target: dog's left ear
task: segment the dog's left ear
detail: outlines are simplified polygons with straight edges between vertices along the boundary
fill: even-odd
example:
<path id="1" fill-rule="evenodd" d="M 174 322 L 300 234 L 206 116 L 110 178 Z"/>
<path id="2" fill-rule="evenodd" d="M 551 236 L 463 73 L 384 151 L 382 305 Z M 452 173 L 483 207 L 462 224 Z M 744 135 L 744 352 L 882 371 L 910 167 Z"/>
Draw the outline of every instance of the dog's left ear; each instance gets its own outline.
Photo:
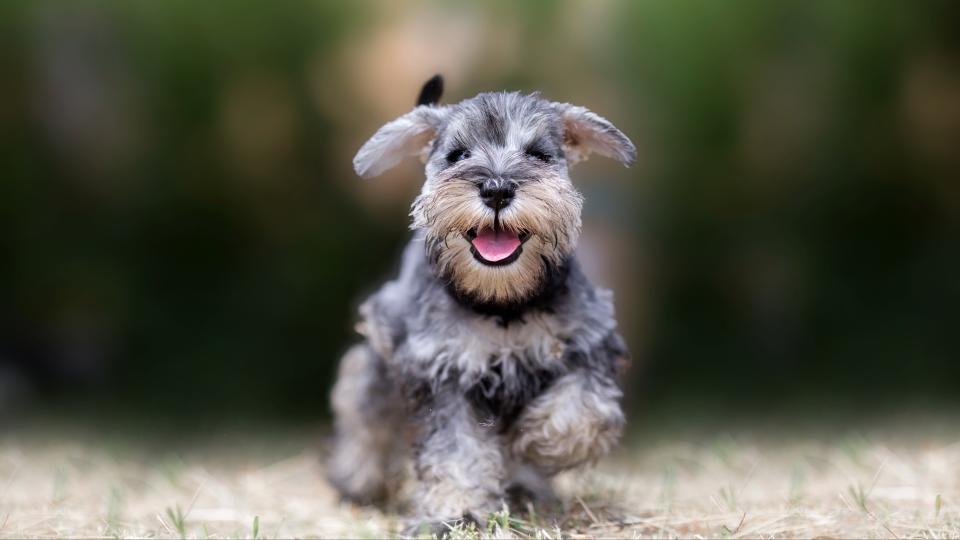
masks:
<path id="1" fill-rule="evenodd" d="M 557 104 L 564 126 L 564 151 L 567 161 L 571 165 L 587 158 L 592 151 L 603 156 L 615 159 L 628 166 L 636 160 L 636 148 L 629 138 L 607 120 L 584 107 L 567 104 Z"/>

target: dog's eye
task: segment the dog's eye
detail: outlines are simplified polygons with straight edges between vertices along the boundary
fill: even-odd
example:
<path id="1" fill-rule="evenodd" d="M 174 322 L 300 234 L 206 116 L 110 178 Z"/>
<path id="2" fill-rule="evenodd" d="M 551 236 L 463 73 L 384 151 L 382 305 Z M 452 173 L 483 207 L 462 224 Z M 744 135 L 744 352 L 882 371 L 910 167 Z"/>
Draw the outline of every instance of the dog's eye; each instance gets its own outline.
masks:
<path id="1" fill-rule="evenodd" d="M 449 152 L 446 157 L 447 161 L 452 164 L 461 161 L 470 157 L 470 151 L 464 148 L 458 148 Z"/>
<path id="2" fill-rule="evenodd" d="M 527 156 L 531 157 L 540 161 L 549 162 L 553 159 L 551 155 L 543 151 L 536 148 L 528 148 L 525 152 Z"/>

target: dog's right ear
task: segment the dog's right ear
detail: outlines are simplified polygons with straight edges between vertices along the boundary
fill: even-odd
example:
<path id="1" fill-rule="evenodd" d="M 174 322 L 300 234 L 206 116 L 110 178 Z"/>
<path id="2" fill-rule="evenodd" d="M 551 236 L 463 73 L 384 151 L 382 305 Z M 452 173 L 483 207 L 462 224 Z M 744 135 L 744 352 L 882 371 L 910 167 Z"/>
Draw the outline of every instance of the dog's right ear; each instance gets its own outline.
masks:
<path id="1" fill-rule="evenodd" d="M 443 79 L 439 74 L 427 81 L 422 88 L 417 101 L 417 106 L 410 112 L 384 125 L 361 147 L 353 161 L 354 168 L 357 174 L 365 178 L 374 177 L 395 166 L 406 157 L 421 153 L 434 137 L 442 125 L 446 114 L 446 107 L 436 106 L 443 92 Z"/>
<path id="2" fill-rule="evenodd" d="M 436 135 L 444 120 L 445 110 L 441 107 L 421 105 L 416 107 L 410 112 L 382 126 L 360 149 L 353 160 L 354 169 L 359 176 L 366 178 L 377 176 L 396 165 L 406 157 L 420 153 Z"/>

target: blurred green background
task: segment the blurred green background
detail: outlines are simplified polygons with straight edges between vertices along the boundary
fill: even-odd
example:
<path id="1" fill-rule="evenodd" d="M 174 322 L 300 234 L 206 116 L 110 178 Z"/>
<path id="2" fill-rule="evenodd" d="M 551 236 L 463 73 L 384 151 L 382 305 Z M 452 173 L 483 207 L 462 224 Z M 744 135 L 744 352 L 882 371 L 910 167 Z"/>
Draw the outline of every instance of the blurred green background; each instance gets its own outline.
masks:
<path id="1" fill-rule="evenodd" d="M 909 403 L 960 405 L 960 31 L 960 3 L 835 1 L 499 2 L 11 1 L 0 5 L 0 415 L 19 419 L 24 411 L 111 413 L 204 425 L 247 419 L 322 420 L 338 355 L 351 343 L 356 304 L 394 269 L 422 172 L 414 161 L 370 182 L 357 179 L 350 168 L 354 152 L 378 126 L 410 109 L 422 82 L 438 71 L 447 77 L 447 102 L 498 89 L 540 90 L 547 98 L 584 105 L 615 122 L 639 146 L 640 162 L 629 170 L 599 159 L 576 167 L 573 177 L 587 198 L 582 258 L 592 277 L 615 290 L 622 328 L 636 357 L 627 392 L 636 419 L 666 413 L 769 415 L 794 406 L 815 415 L 893 409 Z"/>

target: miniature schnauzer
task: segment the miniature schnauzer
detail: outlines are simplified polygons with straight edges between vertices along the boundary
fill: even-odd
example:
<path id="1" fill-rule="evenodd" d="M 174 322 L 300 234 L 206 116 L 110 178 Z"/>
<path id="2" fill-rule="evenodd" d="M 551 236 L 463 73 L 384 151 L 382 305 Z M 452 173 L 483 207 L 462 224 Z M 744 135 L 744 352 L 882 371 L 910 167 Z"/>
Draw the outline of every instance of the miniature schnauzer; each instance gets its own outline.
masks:
<path id="1" fill-rule="evenodd" d="M 510 493 L 549 497 L 551 475 L 599 459 L 615 445 L 625 424 L 618 381 L 629 355 L 616 328 L 611 292 L 591 285 L 573 255 L 581 227 L 582 198 L 569 179 L 567 168 L 594 152 L 629 165 L 637 155 L 633 143 L 610 122 L 583 107 L 548 101 L 536 94 L 483 93 L 454 105 L 438 105 L 443 80 L 437 76 L 427 82 L 414 109 L 383 126 L 361 147 L 352 164 L 361 177 L 377 176 L 408 156 L 420 154 L 425 163 L 426 180 L 411 209 L 413 236 L 403 255 L 399 277 L 385 284 L 361 305 L 358 331 L 365 339 L 344 355 L 332 395 L 336 434 L 329 470 L 331 480 L 344 498 L 363 503 L 381 502 L 393 492 L 405 456 L 412 456 L 416 482 L 411 499 L 416 520 L 434 527 L 456 519 L 483 520 L 489 512 L 499 511 Z"/>

